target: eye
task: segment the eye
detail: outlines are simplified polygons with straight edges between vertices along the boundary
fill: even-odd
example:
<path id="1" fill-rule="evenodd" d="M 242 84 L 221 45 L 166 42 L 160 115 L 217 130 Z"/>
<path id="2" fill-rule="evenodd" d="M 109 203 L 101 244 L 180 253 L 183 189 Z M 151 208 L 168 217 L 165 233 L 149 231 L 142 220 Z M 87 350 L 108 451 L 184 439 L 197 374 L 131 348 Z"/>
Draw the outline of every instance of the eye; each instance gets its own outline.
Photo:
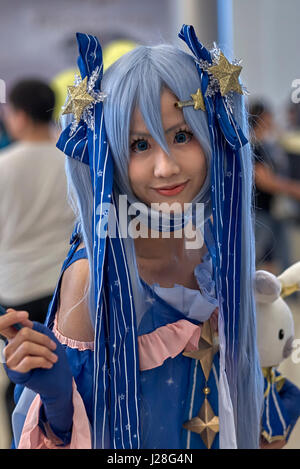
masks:
<path id="1" fill-rule="evenodd" d="M 284 330 L 282 329 L 280 329 L 278 335 L 278 336 L 281 341 L 284 337 Z"/>
<path id="2" fill-rule="evenodd" d="M 145 151 L 148 150 L 150 146 L 147 140 L 143 139 L 137 139 L 139 140 L 135 140 L 131 145 L 131 150 L 135 152 L 140 153 Z"/>
<path id="3" fill-rule="evenodd" d="M 180 129 L 176 134 L 174 138 L 174 143 L 180 144 L 184 144 L 189 142 L 192 139 L 193 135 L 190 131 Z"/>

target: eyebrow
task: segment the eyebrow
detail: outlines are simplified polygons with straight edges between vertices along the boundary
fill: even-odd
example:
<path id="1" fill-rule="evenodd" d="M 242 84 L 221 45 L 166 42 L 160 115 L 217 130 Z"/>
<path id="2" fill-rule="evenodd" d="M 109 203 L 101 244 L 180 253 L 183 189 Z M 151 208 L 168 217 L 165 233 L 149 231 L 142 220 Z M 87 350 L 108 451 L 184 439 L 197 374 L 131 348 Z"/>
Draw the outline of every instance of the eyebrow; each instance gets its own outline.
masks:
<path id="1" fill-rule="evenodd" d="M 171 127 L 165 131 L 165 134 L 167 134 L 179 127 L 185 125 L 187 125 L 185 121 L 182 121 Z M 141 137 L 152 137 L 152 135 L 148 133 L 144 132 L 132 131 L 131 133 L 130 131 L 130 135 L 135 135 Z"/>

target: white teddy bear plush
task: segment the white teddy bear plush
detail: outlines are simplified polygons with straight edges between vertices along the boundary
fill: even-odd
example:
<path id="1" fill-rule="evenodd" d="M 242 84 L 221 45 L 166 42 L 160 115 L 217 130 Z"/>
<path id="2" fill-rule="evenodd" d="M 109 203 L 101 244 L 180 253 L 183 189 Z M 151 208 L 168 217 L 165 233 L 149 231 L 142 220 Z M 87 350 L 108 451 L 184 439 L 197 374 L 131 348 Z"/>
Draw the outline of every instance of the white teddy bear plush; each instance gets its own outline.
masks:
<path id="1" fill-rule="evenodd" d="M 266 271 L 256 271 L 254 286 L 256 300 L 257 320 L 257 340 L 263 374 L 265 379 L 264 412 L 262 422 L 262 435 L 269 443 L 280 440 L 287 440 L 300 414 L 300 390 L 294 385 L 280 375 L 276 368 L 280 363 L 290 355 L 293 349 L 294 333 L 294 323 L 292 313 L 284 298 L 285 297 L 300 289 L 300 262 L 297 262 L 285 271 L 278 277 Z"/>
<path id="2" fill-rule="evenodd" d="M 262 367 L 270 367 L 277 366 L 286 358 L 291 354 L 294 337 L 294 323 L 292 314 L 288 305 L 282 297 L 282 291 L 284 287 L 283 280 L 288 269 L 278 278 L 269 272 L 263 271 L 257 271 L 255 278 L 255 292 L 257 307 L 257 332 L 258 346 Z M 300 262 L 296 264 L 299 271 L 299 279 L 300 277 Z"/>

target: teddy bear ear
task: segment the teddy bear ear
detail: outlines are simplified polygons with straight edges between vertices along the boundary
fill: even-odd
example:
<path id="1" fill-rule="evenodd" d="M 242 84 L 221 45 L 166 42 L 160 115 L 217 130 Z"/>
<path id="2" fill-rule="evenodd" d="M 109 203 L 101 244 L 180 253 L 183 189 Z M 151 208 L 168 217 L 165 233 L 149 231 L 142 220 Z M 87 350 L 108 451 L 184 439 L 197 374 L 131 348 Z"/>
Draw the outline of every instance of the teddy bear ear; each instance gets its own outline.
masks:
<path id="1" fill-rule="evenodd" d="M 300 290 L 300 262 L 297 262 L 291 266 L 284 271 L 279 277 L 278 275 L 278 279 L 282 286 L 282 296 L 287 296 L 291 294 L 296 291 Z"/>
<path id="2" fill-rule="evenodd" d="M 277 277 L 271 273 L 263 270 L 258 270 L 260 271 L 256 271 L 254 281 L 254 287 L 255 297 L 258 302 L 267 303 L 271 303 L 277 299 L 278 299 L 281 293 L 281 284 Z"/>

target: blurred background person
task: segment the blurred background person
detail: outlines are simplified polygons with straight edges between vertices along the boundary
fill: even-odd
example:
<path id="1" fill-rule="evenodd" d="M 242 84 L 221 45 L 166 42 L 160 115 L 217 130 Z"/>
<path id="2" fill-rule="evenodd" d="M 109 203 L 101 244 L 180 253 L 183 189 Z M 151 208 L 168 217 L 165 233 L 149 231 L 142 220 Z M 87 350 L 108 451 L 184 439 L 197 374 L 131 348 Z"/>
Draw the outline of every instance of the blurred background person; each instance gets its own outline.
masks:
<path id="1" fill-rule="evenodd" d="M 263 268 L 277 274 L 291 265 L 291 258 L 289 232 L 291 218 L 293 214 L 292 205 L 292 199 L 300 201 L 300 182 L 290 178 L 289 160 L 286 153 L 280 143 L 281 134 L 276 125 L 272 111 L 270 106 L 262 100 L 256 100 L 251 103 L 249 109 L 249 119 L 251 130 L 251 139 L 255 161 L 255 202 L 256 218 L 255 225 L 256 247 L 256 256 L 257 268 Z"/>
<path id="2" fill-rule="evenodd" d="M 295 132 L 295 134 L 299 135 L 300 129 L 300 105 L 299 103 L 289 102 L 287 106 L 286 115 L 287 113 L 287 131 L 292 133 Z"/>
<path id="3" fill-rule="evenodd" d="M 74 221 L 74 215 L 67 201 L 67 186 L 64 168 L 64 158 L 61 152 L 56 148 L 51 125 L 55 100 L 53 90 L 45 83 L 35 79 L 26 79 L 15 84 L 9 94 L 5 120 L 8 131 L 15 142 L 0 152 L 0 181 L 1 193 L 0 216 L 0 303 L 6 308 L 10 307 L 28 311 L 31 320 L 44 322 L 49 304 L 58 279 L 59 273 L 67 252 Z M 14 406 L 11 385 L 7 393 L 7 405 L 10 414 Z"/>
<path id="4" fill-rule="evenodd" d="M 9 135 L 5 126 L 3 113 L 1 107 L 0 110 L 0 150 L 1 150 L 6 147 L 11 143 L 12 143 L 12 139 Z"/>
<path id="5" fill-rule="evenodd" d="M 285 130 L 281 138 L 281 144 L 285 151 L 288 157 L 290 169 L 290 174 L 291 178 L 300 181 L 300 103 L 288 102 L 285 111 Z M 294 213 L 294 222 L 295 226 L 299 229 L 300 221 L 300 201 L 294 201 L 293 207 Z"/>

